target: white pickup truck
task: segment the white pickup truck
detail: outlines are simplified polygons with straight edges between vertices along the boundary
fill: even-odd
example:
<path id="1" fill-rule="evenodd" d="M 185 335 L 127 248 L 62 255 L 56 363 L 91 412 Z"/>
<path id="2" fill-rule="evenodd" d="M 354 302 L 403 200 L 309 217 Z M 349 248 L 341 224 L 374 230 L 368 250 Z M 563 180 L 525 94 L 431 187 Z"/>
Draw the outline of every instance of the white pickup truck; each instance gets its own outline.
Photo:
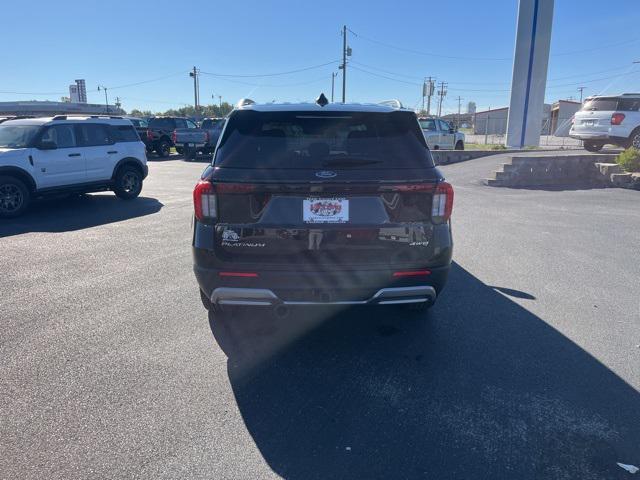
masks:
<path id="1" fill-rule="evenodd" d="M 419 122 L 428 146 L 432 150 L 447 149 L 464 150 L 465 137 L 463 133 L 459 132 L 446 121 L 439 118 L 431 117 L 420 117 Z"/>

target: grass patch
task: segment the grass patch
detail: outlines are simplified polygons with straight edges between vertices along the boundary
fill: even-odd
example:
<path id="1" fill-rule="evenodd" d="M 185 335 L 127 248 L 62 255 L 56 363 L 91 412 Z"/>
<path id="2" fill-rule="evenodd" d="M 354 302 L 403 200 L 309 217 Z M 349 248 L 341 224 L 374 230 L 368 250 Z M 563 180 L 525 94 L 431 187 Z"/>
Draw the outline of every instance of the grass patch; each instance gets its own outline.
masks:
<path id="1" fill-rule="evenodd" d="M 632 147 L 627 149 L 621 153 L 616 157 L 616 161 L 625 171 L 630 172 L 640 172 L 640 151 L 637 149 Z"/>

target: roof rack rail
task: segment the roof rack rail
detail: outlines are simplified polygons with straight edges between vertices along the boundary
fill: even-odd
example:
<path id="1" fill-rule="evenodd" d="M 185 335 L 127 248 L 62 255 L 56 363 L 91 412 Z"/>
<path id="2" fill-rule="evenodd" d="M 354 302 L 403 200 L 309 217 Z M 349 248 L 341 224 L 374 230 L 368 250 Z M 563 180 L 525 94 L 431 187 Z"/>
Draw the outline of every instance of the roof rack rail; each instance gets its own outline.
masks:
<path id="1" fill-rule="evenodd" d="M 242 98 L 237 102 L 236 107 L 240 107 L 250 105 L 256 104 L 257 103 L 253 100 L 248 98 Z"/>
<path id="2" fill-rule="evenodd" d="M 51 120 L 66 120 L 69 118 L 100 118 L 119 119 L 123 119 L 123 116 L 105 115 L 100 115 L 80 114 L 66 114 L 62 115 L 55 115 Z"/>
<path id="3" fill-rule="evenodd" d="M 396 99 L 390 99 L 392 100 L 387 100 L 377 103 L 380 105 L 388 106 L 392 108 L 399 109 L 400 109 L 404 108 L 400 100 Z"/>

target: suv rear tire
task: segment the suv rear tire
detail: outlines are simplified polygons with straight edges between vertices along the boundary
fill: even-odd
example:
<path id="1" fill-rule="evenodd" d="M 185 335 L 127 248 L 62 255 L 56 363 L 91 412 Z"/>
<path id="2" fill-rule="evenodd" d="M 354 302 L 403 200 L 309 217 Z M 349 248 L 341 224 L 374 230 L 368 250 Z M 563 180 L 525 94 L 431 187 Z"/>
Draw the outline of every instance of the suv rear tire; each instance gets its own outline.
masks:
<path id="1" fill-rule="evenodd" d="M 464 150 L 464 144 L 460 139 L 455 145 L 454 149 L 457 150 Z"/>
<path id="2" fill-rule="evenodd" d="M 143 177 L 140 171 L 136 168 L 129 166 L 124 166 L 118 170 L 115 179 L 115 184 L 113 190 L 117 197 L 124 200 L 129 200 L 138 197 L 142 189 Z"/>
<path id="3" fill-rule="evenodd" d="M 171 145 L 168 141 L 163 139 L 159 143 L 156 149 L 156 152 L 159 157 L 164 158 L 168 157 L 170 154 Z"/>
<path id="4" fill-rule="evenodd" d="M 604 144 L 602 143 L 585 141 L 584 144 L 584 149 L 590 152 L 599 152 L 604 146 Z"/>
<path id="5" fill-rule="evenodd" d="M 31 199 L 31 193 L 25 184 L 17 178 L 10 176 L 0 176 L 0 218 L 12 218 L 21 215 L 27 208 Z"/>
<path id="6" fill-rule="evenodd" d="M 626 148 L 634 148 L 640 150 L 640 129 L 636 129 L 630 135 L 627 143 Z"/>

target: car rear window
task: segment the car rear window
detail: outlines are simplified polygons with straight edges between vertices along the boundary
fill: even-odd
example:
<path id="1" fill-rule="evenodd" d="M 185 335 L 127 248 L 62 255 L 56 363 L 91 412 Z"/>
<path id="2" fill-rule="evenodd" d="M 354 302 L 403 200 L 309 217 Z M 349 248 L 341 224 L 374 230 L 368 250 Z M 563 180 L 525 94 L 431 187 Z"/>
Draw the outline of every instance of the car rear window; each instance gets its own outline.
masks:
<path id="1" fill-rule="evenodd" d="M 119 142 L 131 142 L 140 141 L 139 134 L 133 126 L 125 125 L 112 125 L 112 134 L 114 141 Z"/>
<path id="2" fill-rule="evenodd" d="M 204 119 L 202 123 L 202 128 L 204 129 L 217 128 L 221 127 L 223 120 L 218 120 Z"/>
<path id="3" fill-rule="evenodd" d="M 583 111 L 614 111 L 617 109 L 618 99 L 616 98 L 598 98 L 596 99 L 587 100 L 585 104 L 582 108 Z"/>
<path id="4" fill-rule="evenodd" d="M 149 127 L 154 128 L 167 129 L 171 130 L 174 129 L 174 123 L 172 119 L 168 118 L 152 118 L 149 122 Z"/>
<path id="5" fill-rule="evenodd" d="M 238 168 L 274 168 L 297 169 L 340 168 L 433 168 L 433 161 L 424 140 L 424 136 L 413 112 L 400 111 L 390 112 L 310 112 L 306 111 L 272 112 L 259 112 L 251 110 L 240 110 L 233 113 L 228 120 L 214 160 L 215 166 Z"/>

